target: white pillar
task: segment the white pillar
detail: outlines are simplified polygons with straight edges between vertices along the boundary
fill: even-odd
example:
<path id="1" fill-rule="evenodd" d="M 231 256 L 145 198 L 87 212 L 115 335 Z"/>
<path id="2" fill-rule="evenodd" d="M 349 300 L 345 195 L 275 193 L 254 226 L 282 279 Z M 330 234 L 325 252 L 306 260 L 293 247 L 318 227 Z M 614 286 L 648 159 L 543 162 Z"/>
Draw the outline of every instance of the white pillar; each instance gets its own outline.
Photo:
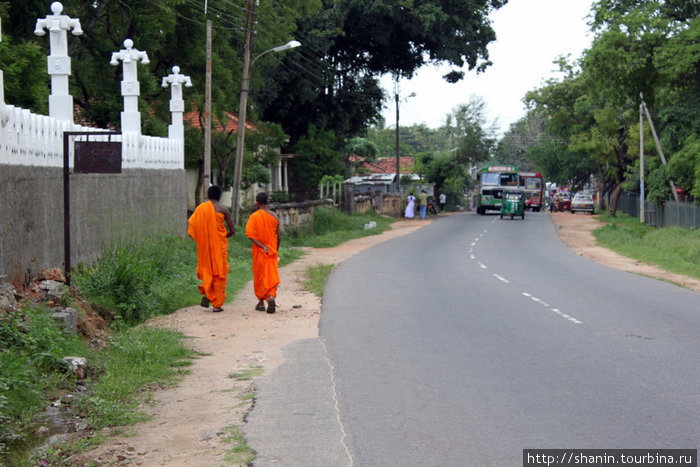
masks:
<path id="1" fill-rule="evenodd" d="M 191 77 L 179 74 L 180 69 L 177 65 L 172 68 L 173 73 L 162 79 L 162 87 L 166 88 L 169 84 L 171 87 L 171 98 L 170 102 L 171 120 L 171 124 L 168 129 L 168 138 L 173 139 L 184 140 L 184 127 L 183 123 L 184 105 L 182 86 L 192 87 Z"/>
<path id="2" fill-rule="evenodd" d="M 68 55 L 67 40 L 67 31 L 72 28 L 72 35 L 82 35 L 82 30 L 78 19 L 73 19 L 66 15 L 61 15 L 64 6 L 59 2 L 55 2 L 50 5 L 53 14 L 37 20 L 36 27 L 34 33 L 39 36 L 45 35 L 44 29 L 48 29 L 50 34 L 50 54 L 47 58 L 47 66 L 48 72 L 51 77 L 51 94 L 49 98 L 49 113 L 51 117 L 73 123 L 73 99 L 69 92 L 68 80 L 71 73 L 71 60 Z"/>
<path id="3" fill-rule="evenodd" d="M 124 98 L 124 110 L 121 114 L 121 128 L 122 132 L 141 132 L 141 117 L 138 108 L 138 97 L 140 94 L 140 84 L 137 78 L 137 70 L 136 66 L 139 59 L 144 64 L 150 63 L 146 53 L 133 48 L 133 41 L 127 38 L 124 42 L 125 49 L 113 53 L 110 64 L 114 66 L 119 65 L 119 59 L 123 64 L 123 79 L 121 85 L 121 93 Z"/>

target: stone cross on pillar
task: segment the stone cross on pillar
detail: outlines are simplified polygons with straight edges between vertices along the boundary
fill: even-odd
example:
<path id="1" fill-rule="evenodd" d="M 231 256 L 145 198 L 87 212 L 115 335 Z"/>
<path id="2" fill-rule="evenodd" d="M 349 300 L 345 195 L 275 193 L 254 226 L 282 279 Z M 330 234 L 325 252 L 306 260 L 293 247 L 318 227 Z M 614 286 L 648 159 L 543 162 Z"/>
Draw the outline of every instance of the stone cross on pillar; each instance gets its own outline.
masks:
<path id="1" fill-rule="evenodd" d="M 168 127 L 168 138 L 175 139 L 184 140 L 184 128 L 183 124 L 184 104 L 182 86 L 191 87 L 192 85 L 190 77 L 180 74 L 180 69 L 177 65 L 172 68 L 173 73 L 163 78 L 162 83 L 163 89 L 171 85 L 171 94 L 170 107 L 172 124 Z"/>
<path id="2" fill-rule="evenodd" d="M 37 20 L 34 34 L 40 36 L 46 35 L 44 29 L 48 29 L 50 34 L 50 54 L 47 58 L 47 64 L 48 72 L 51 77 L 51 94 L 49 98 L 49 114 L 56 119 L 73 122 L 73 99 L 69 92 L 68 80 L 71 73 L 71 60 L 68 55 L 67 40 L 67 31 L 72 28 L 72 34 L 77 36 L 83 33 L 79 20 L 61 14 L 64 6 L 59 2 L 55 2 L 50 5 L 53 14 Z"/>
<path id="3" fill-rule="evenodd" d="M 139 60 L 144 64 L 150 63 L 146 53 L 133 48 L 133 41 L 127 38 L 124 42 L 125 49 L 113 53 L 110 64 L 114 66 L 119 65 L 119 59 L 123 64 L 123 79 L 121 85 L 121 93 L 124 98 L 124 110 L 121 114 L 121 128 L 122 132 L 141 132 L 141 117 L 138 107 L 138 97 L 140 94 L 140 84 L 137 78 L 137 70 L 136 65 Z"/>

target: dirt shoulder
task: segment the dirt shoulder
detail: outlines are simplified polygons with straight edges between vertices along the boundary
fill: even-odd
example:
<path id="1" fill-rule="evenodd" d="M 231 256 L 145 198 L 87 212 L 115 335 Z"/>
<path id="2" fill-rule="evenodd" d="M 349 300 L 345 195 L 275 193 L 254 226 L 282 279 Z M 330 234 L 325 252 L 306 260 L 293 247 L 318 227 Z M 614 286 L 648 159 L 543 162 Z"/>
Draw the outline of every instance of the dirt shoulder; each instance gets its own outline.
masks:
<path id="1" fill-rule="evenodd" d="M 152 403 L 143 408 L 152 418 L 129 429 L 127 434 L 112 439 L 95 450 L 76 456 L 74 466 L 91 462 L 95 465 L 141 465 L 145 466 L 238 465 L 225 458 L 233 446 L 228 439 L 231 430 L 243 424 L 252 404 L 253 384 L 245 375 L 271 371 L 283 361 L 282 348 L 299 339 L 317 337 L 321 306 L 321 299 L 303 289 L 304 273 L 308 266 L 320 264 L 338 264 L 363 250 L 382 242 L 409 234 L 431 221 L 403 220 L 393 224 L 393 229 L 379 235 L 353 240 L 335 248 L 321 249 L 308 248 L 306 256 L 280 270 L 282 280 L 278 300 L 278 313 L 271 315 L 253 309 L 257 302 L 250 283 L 226 306 L 221 314 L 193 306 L 154 320 L 150 324 L 178 331 L 191 338 L 188 345 L 206 355 L 194 361 L 190 373 L 177 388 L 155 392 Z M 602 224 L 593 216 L 554 212 L 552 216 L 562 240 L 578 254 L 612 267 L 681 284 L 696 291 L 700 291 L 700 281 L 661 270 L 626 258 L 596 245 L 591 232 Z"/>
<path id="2" fill-rule="evenodd" d="M 573 214 L 566 212 L 549 213 L 557 227 L 558 233 L 563 242 L 576 253 L 580 255 L 610 267 L 633 273 L 651 277 L 677 284 L 700 293 L 700 280 L 687 276 L 670 272 L 653 265 L 645 264 L 633 259 L 628 258 L 605 248 L 596 245 L 592 232 L 603 225 L 595 216 L 584 214 Z"/>

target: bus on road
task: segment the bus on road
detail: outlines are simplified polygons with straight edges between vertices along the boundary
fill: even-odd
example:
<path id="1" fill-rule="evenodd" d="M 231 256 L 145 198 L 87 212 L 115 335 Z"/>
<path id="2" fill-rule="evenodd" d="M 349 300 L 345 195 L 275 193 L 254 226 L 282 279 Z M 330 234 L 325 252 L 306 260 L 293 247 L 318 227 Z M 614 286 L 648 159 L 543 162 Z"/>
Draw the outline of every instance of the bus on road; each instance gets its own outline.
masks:
<path id="1" fill-rule="evenodd" d="M 544 186 L 541 173 L 535 172 L 523 172 L 525 171 L 519 173 L 519 184 L 524 193 L 524 201 L 525 207 L 537 212 L 541 210 L 543 201 L 543 188 Z"/>
<path id="2" fill-rule="evenodd" d="M 512 166 L 487 166 L 477 171 L 475 192 L 476 208 L 477 213 L 481 215 L 485 214 L 487 210 L 496 210 L 500 212 L 503 199 L 503 192 L 507 187 L 515 188 L 519 187 L 519 168 Z"/>

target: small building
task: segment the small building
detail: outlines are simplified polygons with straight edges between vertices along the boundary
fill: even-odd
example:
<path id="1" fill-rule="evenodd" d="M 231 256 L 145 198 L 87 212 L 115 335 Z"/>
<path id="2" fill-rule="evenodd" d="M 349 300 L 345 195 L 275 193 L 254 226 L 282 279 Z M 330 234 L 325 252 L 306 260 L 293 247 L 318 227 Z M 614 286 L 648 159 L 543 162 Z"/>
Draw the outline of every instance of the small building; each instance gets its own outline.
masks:
<path id="1" fill-rule="evenodd" d="M 383 157 L 371 162 L 361 162 L 357 172 L 361 174 L 356 175 L 345 181 L 354 185 L 354 193 L 360 194 L 395 193 L 396 184 L 396 157 Z M 399 160 L 400 168 L 400 176 L 403 178 L 407 176 L 416 181 L 421 180 L 418 174 L 413 173 L 413 168 L 415 164 L 415 158 L 408 156 L 401 156 Z"/>

